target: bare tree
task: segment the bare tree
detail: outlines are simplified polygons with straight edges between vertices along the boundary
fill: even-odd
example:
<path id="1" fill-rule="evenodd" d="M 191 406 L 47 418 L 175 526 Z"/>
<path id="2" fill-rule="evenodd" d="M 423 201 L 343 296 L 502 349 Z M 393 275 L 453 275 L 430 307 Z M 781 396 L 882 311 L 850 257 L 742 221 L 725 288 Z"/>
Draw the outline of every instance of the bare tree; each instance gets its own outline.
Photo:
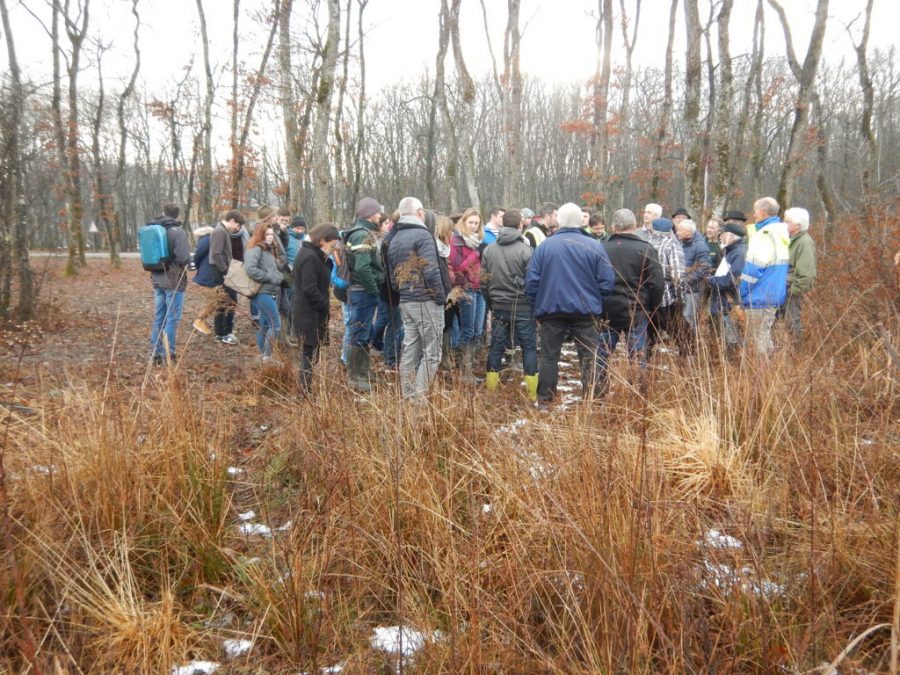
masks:
<path id="1" fill-rule="evenodd" d="M 737 162 L 743 162 L 746 132 L 750 119 L 750 104 L 753 94 L 753 86 L 761 80 L 763 49 L 764 21 L 763 0 L 757 0 L 757 8 L 755 14 L 750 61 L 743 93 L 743 103 L 740 107 L 733 155 Z M 736 195 L 736 180 L 730 179 L 726 188 L 725 197 L 725 206 L 731 205 Z M 757 102 L 757 111 L 761 114 L 762 101 L 761 96 Z M 752 161 L 750 166 L 757 167 L 756 161 Z M 759 147 L 759 143 L 753 142 L 753 148 Z M 718 171 L 722 167 L 716 167 Z M 754 190 L 755 195 L 758 190 Z M 738 165 L 730 165 L 734 167 Z"/>
<path id="2" fill-rule="evenodd" d="M 360 87 L 358 95 L 357 110 L 356 144 L 354 149 L 353 162 L 355 168 L 352 193 L 349 204 L 355 205 L 358 200 L 362 177 L 361 157 L 365 139 L 366 82 L 365 52 L 364 44 L 363 16 L 369 0 L 357 0 L 358 6 L 357 40 L 359 53 L 359 65 Z"/>
<path id="3" fill-rule="evenodd" d="M 475 178 L 475 169 L 474 146 L 471 139 L 474 132 L 474 103 L 476 95 L 476 88 L 466 65 L 460 41 L 459 16 L 461 0 L 451 0 L 450 11 L 448 16 L 450 37 L 453 50 L 460 104 L 457 117 L 459 121 L 457 140 L 460 149 L 459 158 L 462 165 L 463 175 L 468 196 L 468 204 L 476 208 L 482 207 L 478 188 Z"/>
<path id="4" fill-rule="evenodd" d="M 866 159 L 861 177 L 867 218 L 872 222 L 872 198 L 874 197 L 873 180 L 877 180 L 877 144 L 872 125 L 872 121 L 874 106 L 874 90 L 866 53 L 870 31 L 873 4 L 873 0 L 868 0 L 865 9 L 862 33 L 858 42 L 854 40 L 851 32 L 851 38 L 857 58 L 857 69 L 860 86 L 863 96 L 860 124 L 860 130 L 866 145 Z"/>
<path id="5" fill-rule="evenodd" d="M 215 218 L 213 211 L 213 182 L 211 136 L 212 128 L 212 109 L 214 98 L 214 84 L 209 52 L 209 40 L 205 13 L 203 7 L 202 0 L 196 0 L 200 28 L 205 80 L 205 95 L 203 109 L 202 125 L 198 135 L 199 143 L 195 142 L 195 155 L 199 144 L 201 153 L 199 177 L 199 200 L 198 209 L 200 222 L 207 223 L 213 222 Z"/>
<path id="6" fill-rule="evenodd" d="M 635 48 L 640 21 L 641 9 L 641 0 L 636 0 L 633 22 L 629 20 L 624 0 L 619 0 L 620 12 L 620 25 L 625 49 L 626 59 L 624 75 L 622 85 L 622 99 L 620 111 L 620 134 L 619 145 L 624 150 L 620 155 L 621 167 L 614 182 L 617 194 L 611 201 L 615 209 L 624 206 L 624 185 L 631 171 L 632 144 L 631 95 L 633 76 L 633 53 Z"/>
<path id="7" fill-rule="evenodd" d="M 730 36 L 729 29 L 733 0 L 722 0 L 717 20 L 718 34 L 719 76 L 718 97 L 714 111 L 714 125 L 715 147 L 715 178 L 712 191 L 711 208 L 714 213 L 721 213 L 729 199 L 733 179 L 730 161 L 734 140 L 731 133 L 734 86 L 730 47 Z"/>
<path id="8" fill-rule="evenodd" d="M 603 207 L 608 198 L 609 158 L 609 128 L 607 122 L 613 28 L 613 19 L 612 0 L 598 0 L 598 14 L 595 32 L 595 38 L 597 49 L 597 59 L 592 85 L 592 109 L 593 113 L 592 126 L 592 149 L 594 172 L 592 183 L 592 195 L 588 201 L 593 208 Z"/>
<path id="9" fill-rule="evenodd" d="M 0 194 L 0 216 L 4 221 L 3 240 L 0 244 L 0 263 L 4 268 L 2 287 L 0 294 L 0 316 L 7 316 L 11 298 L 9 283 L 14 261 L 19 286 L 16 316 L 19 321 L 29 320 L 33 317 L 36 298 L 34 281 L 29 262 L 28 247 L 28 222 L 22 162 L 21 132 L 23 107 L 25 102 L 25 94 L 5 0 L 0 0 L 0 16 L 6 40 L 10 86 L 9 101 L 3 116 L 3 161 L 5 172 L 5 194 Z M 11 244 L 7 236 L 11 229 Z"/>
<path id="10" fill-rule="evenodd" d="M 669 17 L 668 32 L 664 71 L 664 95 L 659 124 L 656 136 L 656 144 L 650 188 L 650 198 L 655 201 L 661 201 L 661 190 L 666 139 L 669 131 L 669 125 L 673 107 L 673 89 L 672 85 L 673 73 L 673 50 L 677 12 L 678 0 L 672 0 Z"/>
<path id="11" fill-rule="evenodd" d="M 702 63 L 701 58 L 702 28 L 700 22 L 697 0 L 684 0 L 686 42 L 685 96 L 683 120 L 684 124 L 684 144 L 686 149 L 684 166 L 685 184 L 685 205 L 690 213 L 699 219 L 703 201 L 703 184 L 702 145 L 699 126 Z"/>
<path id="12" fill-rule="evenodd" d="M 94 196 L 97 207 L 96 212 L 96 221 L 100 223 L 109 244 L 110 252 L 110 259 L 112 266 L 117 268 L 121 266 L 121 262 L 117 252 L 114 233 L 114 218 L 113 213 L 115 209 L 111 194 L 107 192 L 106 183 L 104 177 L 104 168 L 101 155 L 100 139 L 105 103 L 104 79 L 102 70 L 103 54 L 105 49 L 102 45 L 98 47 L 97 62 L 98 89 L 95 113 L 91 121 L 91 155 L 94 171 Z"/>
<path id="13" fill-rule="evenodd" d="M 504 70 L 502 78 L 503 88 L 502 107 L 503 111 L 506 160 L 504 176 L 503 203 L 508 205 L 519 204 L 522 198 L 521 157 L 522 76 L 520 69 L 520 50 L 521 36 L 519 22 L 520 0 L 507 0 L 508 16 L 504 37 Z"/>
<path id="14" fill-rule="evenodd" d="M 324 222 L 331 219 L 332 211 L 331 184 L 327 149 L 329 124 L 340 35 L 341 8 L 339 0 L 327 0 L 328 12 L 328 24 L 326 41 L 323 48 L 321 72 L 316 94 L 315 117 L 313 132 L 312 158 L 315 193 L 313 215 L 313 222 Z"/>
<path id="15" fill-rule="evenodd" d="M 799 84 L 799 88 L 794 104 L 794 117 L 777 197 L 778 202 L 787 208 L 792 202 L 794 186 L 806 138 L 810 105 L 814 96 L 814 84 L 822 49 L 827 21 L 829 0 L 818 0 L 814 24 L 809 46 L 802 67 L 797 70 L 799 64 L 793 46 L 790 26 L 783 8 L 777 0 L 767 0 L 778 14 L 784 33 L 788 58 Z"/>

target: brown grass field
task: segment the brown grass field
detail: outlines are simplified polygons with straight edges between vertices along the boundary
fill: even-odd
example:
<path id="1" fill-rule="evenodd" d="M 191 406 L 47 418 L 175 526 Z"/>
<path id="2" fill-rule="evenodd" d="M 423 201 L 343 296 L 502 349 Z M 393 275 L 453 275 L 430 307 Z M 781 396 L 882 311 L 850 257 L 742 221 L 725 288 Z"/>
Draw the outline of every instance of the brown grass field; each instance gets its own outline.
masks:
<path id="1" fill-rule="evenodd" d="M 687 360 L 662 351 L 654 356 L 643 387 L 631 385 L 638 375 L 620 354 L 613 363 L 613 389 L 602 406 L 571 402 L 544 413 L 529 405 L 516 377 L 508 376 L 495 394 L 443 377 L 428 409 L 410 410 L 388 377 L 364 400 L 345 389 L 334 343 L 319 365 L 314 401 L 296 396 L 291 353 L 282 367 L 259 367 L 246 312 L 237 319 L 241 347 L 226 347 L 189 329 L 200 299 L 189 287 L 176 368 L 149 367 L 146 356 L 152 305 L 149 277 L 131 260 L 119 271 L 95 260 L 75 279 L 62 279 L 58 262 L 33 261 L 43 281 L 38 322 L 3 331 L 0 387 L 4 517 L 0 566 L 0 673 L 167 673 L 198 660 L 220 663 L 219 673 L 463 673 L 890 673 L 900 605 L 900 364 L 889 356 L 900 344 L 898 297 L 888 252 L 876 242 L 858 247 L 822 251 L 819 284 L 809 301 L 805 345 L 780 349 L 766 369 L 744 358 L 727 367 L 706 345 Z M 372 643 L 376 629 L 403 625 L 402 645 Z M 237 656 L 226 654 L 226 640 L 249 640 Z M 897 242 L 896 221 L 880 238 Z"/>

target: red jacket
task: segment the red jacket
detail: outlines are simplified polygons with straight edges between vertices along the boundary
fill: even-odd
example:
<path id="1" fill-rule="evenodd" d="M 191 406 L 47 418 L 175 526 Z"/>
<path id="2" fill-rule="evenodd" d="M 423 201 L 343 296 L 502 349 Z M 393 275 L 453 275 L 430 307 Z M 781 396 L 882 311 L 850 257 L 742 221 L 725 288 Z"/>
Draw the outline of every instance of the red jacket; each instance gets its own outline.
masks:
<path id="1" fill-rule="evenodd" d="M 448 261 L 453 285 L 461 287 L 467 290 L 480 290 L 481 257 L 479 252 L 466 245 L 460 234 L 454 233 L 450 240 L 451 252 Z"/>

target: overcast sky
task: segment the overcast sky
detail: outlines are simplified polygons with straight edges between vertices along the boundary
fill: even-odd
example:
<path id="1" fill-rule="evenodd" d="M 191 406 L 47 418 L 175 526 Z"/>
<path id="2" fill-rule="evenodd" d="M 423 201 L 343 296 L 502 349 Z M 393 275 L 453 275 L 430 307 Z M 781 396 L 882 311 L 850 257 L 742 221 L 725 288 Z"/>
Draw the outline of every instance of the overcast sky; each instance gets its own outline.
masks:
<path id="1" fill-rule="evenodd" d="M 521 64 L 524 73 L 551 82 L 583 81 L 593 73 L 596 56 L 594 36 L 596 0 L 522 0 L 521 22 L 525 27 Z M 433 71 L 438 27 L 439 0 L 371 0 L 365 14 L 367 81 L 371 93 L 403 80 L 417 80 L 426 70 Z M 142 62 L 141 81 L 152 93 L 172 89 L 193 57 L 201 64 L 198 21 L 195 5 L 191 0 L 140 0 Z M 91 0 L 91 35 L 111 47 L 103 63 L 108 89 L 115 89 L 131 68 L 131 34 L 133 26 L 129 0 Z M 46 82 L 51 71 L 49 36 L 25 6 L 49 23 L 48 0 L 11 1 L 11 18 L 20 62 L 33 78 Z M 643 0 L 635 58 L 637 64 L 661 66 L 664 57 L 669 0 Z M 462 0 L 461 30 L 467 64 L 476 78 L 491 71 L 480 0 Z M 232 3 L 228 0 L 204 0 L 209 27 L 213 64 L 220 73 L 228 68 L 231 53 Z M 865 0 L 832 0 L 825 53 L 827 59 L 855 58 L 844 26 L 863 11 Z M 271 4 L 268 0 L 243 0 L 240 23 L 241 57 L 250 65 L 257 63 L 265 38 L 264 29 L 254 17 Z M 896 28 L 900 23 L 900 0 L 876 0 L 869 48 L 886 48 L 896 42 Z M 795 46 L 802 60 L 809 38 L 815 5 L 815 0 L 782 0 L 792 23 Z M 736 0 L 731 25 L 733 55 L 749 50 L 756 0 Z M 485 0 L 492 42 L 501 69 L 500 57 L 506 16 L 506 0 Z M 767 55 L 784 54 L 783 34 L 774 13 L 767 7 Z M 95 77 L 95 47 L 85 48 L 83 81 L 89 85 Z M 294 30 L 300 35 L 309 11 L 305 0 L 295 0 Z M 679 6 L 676 60 L 684 61 L 683 12 Z M 613 56 L 615 65 L 624 63 L 624 47 L 617 22 Z M 6 66 L 6 44 L 0 50 L 0 64 Z M 708 10 L 708 0 L 700 0 L 701 18 Z M 635 0 L 625 0 L 627 10 L 632 16 Z"/>

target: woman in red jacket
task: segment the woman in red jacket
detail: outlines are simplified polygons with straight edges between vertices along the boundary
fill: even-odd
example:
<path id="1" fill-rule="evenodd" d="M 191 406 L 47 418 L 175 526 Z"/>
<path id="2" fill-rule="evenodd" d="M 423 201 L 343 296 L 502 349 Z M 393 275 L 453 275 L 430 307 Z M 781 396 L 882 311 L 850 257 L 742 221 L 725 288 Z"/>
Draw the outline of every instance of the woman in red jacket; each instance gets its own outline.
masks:
<path id="1" fill-rule="evenodd" d="M 463 288 L 466 297 L 461 304 L 461 333 L 460 346 L 462 350 L 465 370 L 470 373 L 474 363 L 474 351 L 483 334 L 486 307 L 480 288 L 480 278 L 481 268 L 480 249 L 484 235 L 481 217 L 476 209 L 468 208 L 460 218 L 450 242 L 451 248 L 449 264 L 452 285 Z"/>

